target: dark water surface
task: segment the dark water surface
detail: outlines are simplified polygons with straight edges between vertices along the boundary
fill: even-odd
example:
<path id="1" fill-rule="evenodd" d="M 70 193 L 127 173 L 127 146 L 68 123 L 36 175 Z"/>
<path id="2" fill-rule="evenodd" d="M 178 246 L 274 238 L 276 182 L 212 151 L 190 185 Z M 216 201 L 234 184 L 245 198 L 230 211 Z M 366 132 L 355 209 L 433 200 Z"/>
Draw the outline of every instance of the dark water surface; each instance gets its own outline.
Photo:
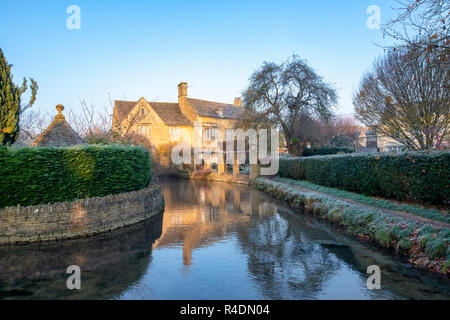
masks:
<path id="1" fill-rule="evenodd" d="M 167 180 L 162 183 L 166 206 L 165 213 L 144 224 L 136 225 L 114 233 L 88 239 L 24 246 L 0 247 L 0 299 L 258 299 L 450 299 L 450 280 L 445 277 L 415 270 L 401 260 L 368 244 L 356 241 L 342 234 L 334 227 L 307 214 L 295 213 L 269 196 L 245 186 L 187 180 Z M 66 267 L 77 264 L 81 269 L 81 291 L 71 291 L 66 288 Z M 381 290 L 368 290 L 366 269 L 370 265 L 378 265 L 381 269 Z"/>

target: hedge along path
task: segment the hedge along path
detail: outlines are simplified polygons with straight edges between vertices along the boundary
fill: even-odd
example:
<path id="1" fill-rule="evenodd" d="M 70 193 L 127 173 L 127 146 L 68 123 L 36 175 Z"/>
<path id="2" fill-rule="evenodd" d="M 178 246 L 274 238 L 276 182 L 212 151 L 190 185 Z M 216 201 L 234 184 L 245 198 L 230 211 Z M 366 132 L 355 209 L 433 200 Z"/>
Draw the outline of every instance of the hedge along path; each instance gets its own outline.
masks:
<path id="1" fill-rule="evenodd" d="M 414 203 L 431 204 L 442 206 L 450 206 L 450 151 L 430 151 L 428 152 L 407 152 L 399 154 L 355 154 L 320 156 L 297 158 L 280 158 L 278 176 L 299 180 L 303 180 L 326 187 L 335 188 L 366 195 L 383 197 L 399 201 L 409 201 Z"/>
<path id="2" fill-rule="evenodd" d="M 347 203 L 367 208 L 371 210 L 379 212 L 390 215 L 402 217 L 416 222 L 419 224 L 429 224 L 439 228 L 446 228 L 450 229 L 450 224 L 445 222 L 423 217 L 404 211 L 397 211 L 386 209 L 380 208 L 366 204 L 350 199 L 343 197 L 336 196 L 331 194 L 301 187 L 293 183 L 287 183 L 276 178 L 270 179 L 280 184 L 291 187 L 304 192 L 310 193 L 314 193 L 331 198 Z M 287 180 L 286 178 L 282 180 Z"/>

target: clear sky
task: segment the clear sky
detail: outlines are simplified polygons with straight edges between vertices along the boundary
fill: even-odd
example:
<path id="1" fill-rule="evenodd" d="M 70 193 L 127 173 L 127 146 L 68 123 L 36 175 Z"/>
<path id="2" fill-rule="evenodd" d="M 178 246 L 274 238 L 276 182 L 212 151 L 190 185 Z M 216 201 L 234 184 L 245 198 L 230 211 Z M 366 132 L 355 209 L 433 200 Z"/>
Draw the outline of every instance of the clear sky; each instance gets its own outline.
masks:
<path id="1" fill-rule="evenodd" d="M 281 62 L 294 53 L 303 58 L 322 76 L 337 87 L 340 98 L 337 114 L 353 113 L 352 94 L 357 88 L 362 75 L 384 51 L 376 43 L 385 44 L 381 32 L 367 28 L 366 22 L 370 16 L 366 11 L 370 5 L 380 6 L 382 23 L 393 15 L 394 0 L 264 0 L 240 1 L 228 0 L 216 1 L 184 0 L 148 1 L 78 0 L 62 1 L 0 0 L 0 45 L 13 69 L 15 81 L 20 84 L 23 77 L 33 77 L 39 85 L 36 107 L 55 114 L 54 106 L 60 103 L 77 110 L 81 98 L 101 109 L 107 102 L 109 93 L 112 99 L 138 99 L 143 96 L 149 100 L 175 102 L 177 98 L 177 84 L 183 80 L 189 83 L 188 95 L 192 97 L 231 103 L 245 89 L 250 75 L 265 61 Z M 81 10 L 81 30 L 69 30 L 65 24 L 70 15 L 66 11 L 69 5 L 77 5 Z"/>

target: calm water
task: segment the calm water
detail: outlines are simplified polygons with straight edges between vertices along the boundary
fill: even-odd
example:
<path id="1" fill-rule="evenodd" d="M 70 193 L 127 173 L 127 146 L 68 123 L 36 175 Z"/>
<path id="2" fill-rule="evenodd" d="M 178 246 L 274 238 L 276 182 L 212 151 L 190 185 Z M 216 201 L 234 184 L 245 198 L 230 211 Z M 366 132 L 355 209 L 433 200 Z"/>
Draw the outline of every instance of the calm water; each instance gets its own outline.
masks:
<path id="1" fill-rule="evenodd" d="M 448 278 L 414 270 L 402 261 L 368 244 L 361 243 L 343 235 L 335 228 L 306 214 L 294 213 L 282 204 L 259 192 L 243 186 L 185 180 L 170 180 L 162 182 L 166 205 L 165 213 L 144 224 L 135 226 L 101 237 L 48 244 L 14 247 L 0 247 L 0 299 L 191 299 L 432 299 L 450 299 L 450 282 Z M 83 289 L 77 292 L 66 289 L 66 267 L 73 264 L 80 265 Z M 370 291 L 366 287 L 367 267 L 374 264 L 382 269 L 381 290 Z"/>

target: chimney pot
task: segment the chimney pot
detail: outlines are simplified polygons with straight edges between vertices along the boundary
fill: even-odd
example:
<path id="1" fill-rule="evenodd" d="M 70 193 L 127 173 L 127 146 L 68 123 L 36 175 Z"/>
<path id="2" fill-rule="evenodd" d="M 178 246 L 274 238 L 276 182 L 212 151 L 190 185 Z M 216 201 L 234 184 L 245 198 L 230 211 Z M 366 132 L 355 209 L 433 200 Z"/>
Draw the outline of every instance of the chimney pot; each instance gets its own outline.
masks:
<path id="1" fill-rule="evenodd" d="M 236 98 L 234 100 L 234 105 L 237 106 L 242 106 L 242 101 L 240 97 Z"/>

